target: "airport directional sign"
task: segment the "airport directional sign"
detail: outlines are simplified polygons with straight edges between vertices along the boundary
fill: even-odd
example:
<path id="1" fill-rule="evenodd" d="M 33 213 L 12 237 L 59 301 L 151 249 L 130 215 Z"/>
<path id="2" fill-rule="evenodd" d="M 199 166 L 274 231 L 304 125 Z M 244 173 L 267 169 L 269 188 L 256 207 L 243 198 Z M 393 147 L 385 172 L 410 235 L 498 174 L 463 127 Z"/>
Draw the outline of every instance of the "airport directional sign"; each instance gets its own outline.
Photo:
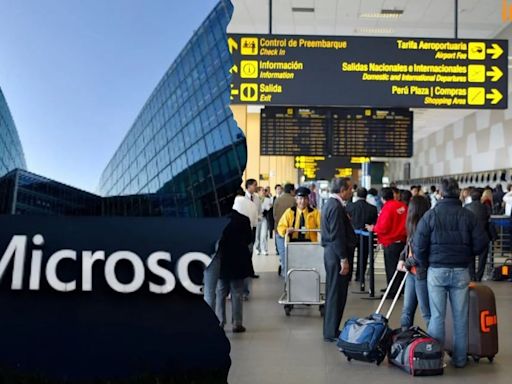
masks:
<path id="1" fill-rule="evenodd" d="M 228 47 L 233 57 L 231 93 L 232 104 L 255 104 L 289 106 L 311 105 L 322 106 L 349 106 L 437 108 L 507 109 L 508 90 L 508 42 L 504 40 L 372 37 L 229 34 Z"/>

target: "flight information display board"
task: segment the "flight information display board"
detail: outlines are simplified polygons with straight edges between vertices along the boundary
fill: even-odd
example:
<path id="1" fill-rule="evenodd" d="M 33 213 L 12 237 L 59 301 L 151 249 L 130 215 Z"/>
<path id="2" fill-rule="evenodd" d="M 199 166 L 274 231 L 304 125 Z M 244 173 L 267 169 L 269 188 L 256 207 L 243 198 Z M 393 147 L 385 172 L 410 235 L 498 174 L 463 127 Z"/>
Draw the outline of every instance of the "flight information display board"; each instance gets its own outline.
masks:
<path id="1" fill-rule="evenodd" d="M 368 37 L 348 36 L 328 36 L 229 34 L 228 46 L 233 58 L 231 93 L 232 103 L 237 104 L 343 106 L 365 106 L 390 108 L 445 108 L 506 109 L 508 92 L 508 44 L 507 40 Z"/>
<path id="2" fill-rule="evenodd" d="M 325 156 L 328 152 L 327 142 L 328 126 L 328 117 L 325 110 L 309 108 L 264 108 L 261 113 L 261 131 L 260 135 L 261 155 L 280 155 L 289 156 L 294 155 L 317 156 Z"/>
<path id="3" fill-rule="evenodd" d="M 276 107 L 267 107 L 261 110 L 261 126 L 260 135 L 261 155 L 306 156 L 362 156 L 385 157 L 411 157 L 413 153 L 413 112 L 403 109 L 394 109 L 386 110 L 374 108 L 336 108 Z"/>

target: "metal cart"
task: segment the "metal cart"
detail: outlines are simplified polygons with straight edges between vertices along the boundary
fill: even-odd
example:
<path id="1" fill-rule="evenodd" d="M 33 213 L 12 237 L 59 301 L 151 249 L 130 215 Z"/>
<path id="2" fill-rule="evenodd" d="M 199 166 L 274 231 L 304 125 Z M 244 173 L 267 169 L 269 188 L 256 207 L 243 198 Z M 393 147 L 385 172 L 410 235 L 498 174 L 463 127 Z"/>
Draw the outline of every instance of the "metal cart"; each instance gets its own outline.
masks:
<path id="1" fill-rule="evenodd" d="M 285 316 L 289 316 L 295 305 L 318 305 L 321 316 L 324 316 L 326 274 L 324 264 L 323 249 L 319 242 L 290 242 L 288 234 L 285 238 L 285 269 L 286 271 L 284 292 L 277 303 L 284 305 Z M 320 230 L 311 230 L 301 229 L 294 232 L 320 232 Z"/>

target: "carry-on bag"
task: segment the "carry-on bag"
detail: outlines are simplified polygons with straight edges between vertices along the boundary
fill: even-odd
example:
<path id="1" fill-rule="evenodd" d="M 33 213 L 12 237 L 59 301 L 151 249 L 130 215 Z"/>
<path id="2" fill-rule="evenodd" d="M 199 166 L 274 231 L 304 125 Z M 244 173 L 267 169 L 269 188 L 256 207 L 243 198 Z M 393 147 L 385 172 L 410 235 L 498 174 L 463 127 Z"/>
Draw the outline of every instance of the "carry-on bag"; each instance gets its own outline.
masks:
<path id="1" fill-rule="evenodd" d="M 498 334 L 497 317 L 495 295 L 491 288 L 482 284 L 470 283 L 469 288 L 469 319 L 468 342 L 468 353 L 476 363 L 483 357 L 487 358 L 491 363 L 494 357 L 498 352 Z M 453 319 L 449 302 L 447 306 L 445 341 L 445 348 L 450 354 L 453 350 Z"/>
<path id="2" fill-rule="evenodd" d="M 442 375 L 444 371 L 444 363 L 443 358 L 444 354 L 442 345 L 420 328 L 413 326 L 406 330 L 397 329 L 393 331 L 391 337 L 391 346 L 388 355 L 388 359 L 391 364 L 395 365 L 414 376 L 425 376 Z"/>
<path id="3" fill-rule="evenodd" d="M 512 260 L 511 258 L 507 258 L 503 264 L 499 266 L 497 266 L 493 269 L 492 280 L 495 281 L 502 281 L 510 279 L 512 276 Z"/>
<path id="4" fill-rule="evenodd" d="M 346 356 L 348 361 L 353 359 L 368 362 L 375 362 L 378 366 L 384 360 L 390 345 L 390 339 L 391 331 L 388 325 L 388 320 L 394 308 L 406 281 L 405 277 L 402 281 L 390 308 L 384 317 L 380 312 L 392 286 L 399 272 L 396 270 L 392 280 L 391 280 L 376 312 L 367 317 L 361 318 L 353 317 L 346 322 L 340 334 L 337 344 L 340 351 Z"/>

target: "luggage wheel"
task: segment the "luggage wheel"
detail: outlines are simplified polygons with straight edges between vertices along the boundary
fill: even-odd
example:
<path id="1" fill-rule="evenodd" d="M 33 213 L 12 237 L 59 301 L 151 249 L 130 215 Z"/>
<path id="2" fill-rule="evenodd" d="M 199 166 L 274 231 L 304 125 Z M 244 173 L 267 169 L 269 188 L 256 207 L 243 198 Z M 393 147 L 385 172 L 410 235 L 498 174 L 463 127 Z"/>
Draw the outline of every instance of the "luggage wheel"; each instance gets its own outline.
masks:
<path id="1" fill-rule="evenodd" d="M 494 356 L 490 356 L 492 357 L 488 357 L 489 362 L 492 363 L 494 359 Z"/>
<path id="2" fill-rule="evenodd" d="M 347 360 L 349 363 L 352 359 L 352 358 L 347 356 Z"/>
<path id="3" fill-rule="evenodd" d="M 475 363 L 479 363 L 480 359 L 480 357 L 475 355 L 473 355 L 472 358 Z"/>
<path id="4" fill-rule="evenodd" d="M 291 304 L 285 304 L 284 307 L 285 314 L 286 316 L 290 316 L 290 314 L 293 308 L 293 305 Z"/>
<path id="5" fill-rule="evenodd" d="M 325 313 L 325 306 L 323 305 L 319 305 L 319 309 L 321 317 L 324 317 Z"/>

